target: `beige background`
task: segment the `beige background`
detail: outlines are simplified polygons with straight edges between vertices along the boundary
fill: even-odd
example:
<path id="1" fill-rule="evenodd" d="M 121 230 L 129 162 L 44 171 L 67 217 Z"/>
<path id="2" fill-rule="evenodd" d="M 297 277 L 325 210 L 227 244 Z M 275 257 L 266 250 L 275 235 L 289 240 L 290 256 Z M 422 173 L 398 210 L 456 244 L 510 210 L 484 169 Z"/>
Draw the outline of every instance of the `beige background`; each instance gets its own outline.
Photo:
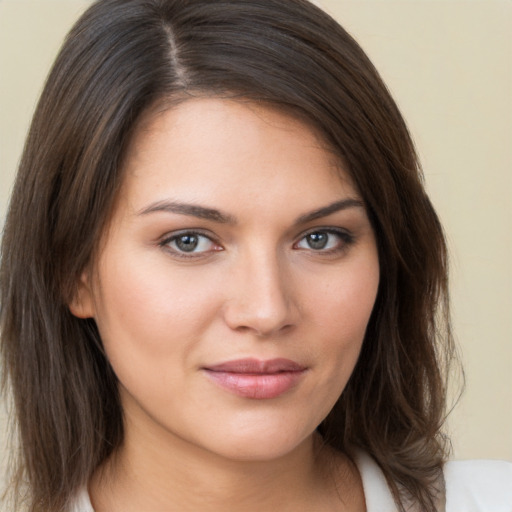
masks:
<path id="1" fill-rule="evenodd" d="M 319 0 L 321 4 L 359 41 L 382 74 L 408 121 L 423 161 L 428 188 L 444 223 L 451 247 L 452 289 L 455 333 L 461 348 L 467 376 L 467 388 L 449 422 L 456 458 L 480 457 L 512 459 L 512 22 L 512 1 L 389 0 Z M 88 2 L 81 0 L 0 0 L 0 226 L 3 220 L 9 192 L 29 121 L 45 76 L 65 33 Z M 0 434 L 4 429 L 4 420 L 0 417 Z"/>

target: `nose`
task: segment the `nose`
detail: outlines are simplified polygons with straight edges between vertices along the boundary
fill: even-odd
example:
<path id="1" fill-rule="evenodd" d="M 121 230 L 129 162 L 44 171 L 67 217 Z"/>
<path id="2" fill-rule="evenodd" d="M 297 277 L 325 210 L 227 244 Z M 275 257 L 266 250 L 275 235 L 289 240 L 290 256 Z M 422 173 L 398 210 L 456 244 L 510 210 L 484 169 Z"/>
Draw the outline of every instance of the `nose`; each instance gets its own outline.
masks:
<path id="1" fill-rule="evenodd" d="M 291 279 L 283 263 L 279 261 L 278 256 L 267 253 L 261 253 L 258 255 L 252 254 L 239 263 L 231 274 L 230 283 L 227 287 L 229 294 L 225 303 L 224 314 L 225 322 L 230 328 L 239 332 L 248 332 L 260 337 L 267 337 L 290 330 L 296 323 L 298 319 L 298 312 L 294 298 Z"/>

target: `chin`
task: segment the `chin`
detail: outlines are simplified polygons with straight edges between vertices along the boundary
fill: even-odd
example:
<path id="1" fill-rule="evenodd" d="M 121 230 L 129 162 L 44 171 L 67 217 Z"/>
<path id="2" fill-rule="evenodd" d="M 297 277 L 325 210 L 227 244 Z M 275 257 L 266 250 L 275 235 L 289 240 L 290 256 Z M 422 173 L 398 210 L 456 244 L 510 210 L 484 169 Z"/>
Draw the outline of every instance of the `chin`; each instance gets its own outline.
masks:
<path id="1" fill-rule="evenodd" d="M 266 425 L 264 429 L 261 425 L 246 427 L 231 431 L 223 430 L 217 435 L 210 435 L 208 441 L 209 450 L 227 459 L 242 462 L 265 462 L 280 459 L 306 448 L 315 431 L 314 429 L 301 430 L 297 428 L 293 430 L 286 426 Z"/>

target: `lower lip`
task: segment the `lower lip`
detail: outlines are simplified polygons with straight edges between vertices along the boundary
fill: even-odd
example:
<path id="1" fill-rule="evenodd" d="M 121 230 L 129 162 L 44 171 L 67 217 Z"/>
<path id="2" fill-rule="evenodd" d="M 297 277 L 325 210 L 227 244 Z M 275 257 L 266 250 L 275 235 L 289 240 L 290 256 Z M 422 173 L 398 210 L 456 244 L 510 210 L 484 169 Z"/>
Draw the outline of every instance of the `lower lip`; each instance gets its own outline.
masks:
<path id="1" fill-rule="evenodd" d="M 305 370 L 263 374 L 235 373 L 219 371 L 205 370 L 205 372 L 210 379 L 219 386 L 241 397 L 253 399 L 268 399 L 275 398 L 285 393 L 297 385 L 305 373 Z"/>

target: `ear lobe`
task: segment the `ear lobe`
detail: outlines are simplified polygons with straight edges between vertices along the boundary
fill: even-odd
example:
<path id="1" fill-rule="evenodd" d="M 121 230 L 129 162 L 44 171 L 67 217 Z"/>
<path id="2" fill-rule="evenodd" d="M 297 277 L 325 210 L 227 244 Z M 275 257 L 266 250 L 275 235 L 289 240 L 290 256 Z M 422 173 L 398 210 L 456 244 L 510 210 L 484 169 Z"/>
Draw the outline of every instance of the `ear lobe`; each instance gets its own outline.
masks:
<path id="1" fill-rule="evenodd" d="M 79 318 L 85 319 L 94 317 L 95 311 L 92 290 L 88 272 L 84 271 L 81 276 L 77 284 L 77 286 L 71 299 L 68 306 L 73 315 Z"/>

